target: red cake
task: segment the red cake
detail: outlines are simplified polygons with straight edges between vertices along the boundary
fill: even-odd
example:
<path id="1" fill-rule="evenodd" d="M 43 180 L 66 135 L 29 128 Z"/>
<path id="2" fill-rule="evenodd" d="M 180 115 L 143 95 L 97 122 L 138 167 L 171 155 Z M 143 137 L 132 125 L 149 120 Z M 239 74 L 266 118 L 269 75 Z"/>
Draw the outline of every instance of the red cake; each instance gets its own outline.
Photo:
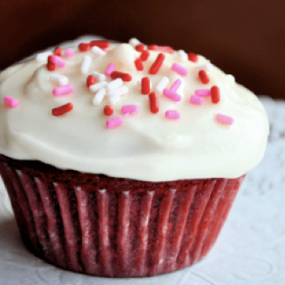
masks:
<path id="1" fill-rule="evenodd" d="M 7 69 L 0 75 L 0 94 L 2 102 L 0 117 L 0 172 L 10 197 L 12 205 L 23 242 L 32 253 L 52 264 L 67 270 L 99 276 L 118 277 L 140 277 L 168 273 L 191 265 L 205 257 L 215 243 L 246 173 L 262 159 L 268 137 L 268 120 L 263 107 L 255 95 L 235 82 L 233 76 L 226 75 L 202 56 L 155 45 L 145 46 L 133 38 L 129 44 L 111 44 L 105 40 L 79 44 L 78 48 L 58 49 L 51 53 L 40 54 L 34 59 Z"/>

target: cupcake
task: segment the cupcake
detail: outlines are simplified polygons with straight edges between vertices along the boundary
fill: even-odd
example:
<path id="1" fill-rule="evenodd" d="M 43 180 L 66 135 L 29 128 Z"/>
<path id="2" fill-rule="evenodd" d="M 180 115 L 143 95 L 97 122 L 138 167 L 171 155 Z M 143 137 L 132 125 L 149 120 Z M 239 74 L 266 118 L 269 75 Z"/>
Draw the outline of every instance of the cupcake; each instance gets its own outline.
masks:
<path id="1" fill-rule="evenodd" d="M 264 155 L 269 129 L 267 116 L 261 103 L 253 93 L 237 83 L 232 75 L 227 75 L 202 56 L 180 50 L 175 52 L 171 47 L 152 45 L 147 46 L 132 38 L 128 44 L 111 44 L 107 41 L 93 41 L 71 48 L 63 49 L 58 47 L 52 52 L 38 54 L 36 58 L 11 67 L 0 74 L 0 172 L 9 195 L 23 243 L 32 253 L 50 263 L 64 269 L 97 276 L 120 277 L 141 277 L 167 273 L 189 266 L 204 258 L 215 243 L 246 173 L 258 164 Z"/>

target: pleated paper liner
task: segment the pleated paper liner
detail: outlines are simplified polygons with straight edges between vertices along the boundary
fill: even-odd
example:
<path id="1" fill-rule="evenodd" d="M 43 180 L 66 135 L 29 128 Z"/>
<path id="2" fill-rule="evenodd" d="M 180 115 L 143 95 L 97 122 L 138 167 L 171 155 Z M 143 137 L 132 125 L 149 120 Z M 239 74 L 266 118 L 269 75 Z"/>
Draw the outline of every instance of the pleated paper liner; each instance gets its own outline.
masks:
<path id="1" fill-rule="evenodd" d="M 13 164 L 11 159 L 7 159 L 2 156 L 0 163 L 0 171 L 9 194 L 23 242 L 32 253 L 52 264 L 67 270 L 99 276 L 120 277 L 140 277 L 168 273 L 191 265 L 200 260 L 207 254 L 214 244 L 225 221 L 244 176 L 236 179 L 215 179 L 187 180 L 153 183 L 140 181 L 140 189 L 133 190 L 132 186 L 135 181 L 127 179 L 127 183 L 120 185 L 121 179 L 109 177 L 111 188 L 99 189 L 93 181 L 71 187 L 60 181 L 44 181 L 43 177 L 39 178 L 29 175 L 27 169 L 23 170 Z M 129 185 L 130 190 L 125 186 Z"/>

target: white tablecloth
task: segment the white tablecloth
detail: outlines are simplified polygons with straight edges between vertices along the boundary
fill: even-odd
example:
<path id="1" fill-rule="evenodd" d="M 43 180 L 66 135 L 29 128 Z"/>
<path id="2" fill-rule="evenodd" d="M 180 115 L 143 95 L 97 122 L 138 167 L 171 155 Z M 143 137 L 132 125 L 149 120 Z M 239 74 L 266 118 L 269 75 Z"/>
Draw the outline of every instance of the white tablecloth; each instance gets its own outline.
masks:
<path id="1" fill-rule="evenodd" d="M 274 101 L 267 97 L 261 97 L 268 113 L 272 130 L 264 159 L 255 169 L 249 172 L 239 193 L 226 223 L 216 244 L 211 252 L 204 260 L 189 268 L 169 274 L 148 278 L 131 278 L 119 279 L 91 277 L 62 270 L 48 264 L 29 253 L 22 244 L 19 236 L 9 200 L 1 180 L 0 183 L 0 284 L 11 285 L 122 285 L 218 285 L 284 285 L 285 281 L 285 101 Z"/>

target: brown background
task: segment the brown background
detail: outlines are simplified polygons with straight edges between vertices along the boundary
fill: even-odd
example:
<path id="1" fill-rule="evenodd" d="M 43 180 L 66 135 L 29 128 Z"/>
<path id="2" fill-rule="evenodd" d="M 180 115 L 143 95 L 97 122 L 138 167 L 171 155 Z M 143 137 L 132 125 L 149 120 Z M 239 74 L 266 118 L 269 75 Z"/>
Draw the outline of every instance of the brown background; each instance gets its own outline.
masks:
<path id="1" fill-rule="evenodd" d="M 226 72 L 234 75 L 237 81 L 248 87 L 257 94 L 264 94 L 285 99 L 285 0 L 261 0 L 233 1 L 229 0 L 163 1 L 130 1 L 124 0 L 118 1 L 110 0 L 106 1 L 76 0 L 61 1 L 55 0 L 0 0 L 0 70 L 20 59 L 48 46 L 86 34 L 94 34 L 121 41 L 128 41 L 130 37 L 135 37 L 147 44 L 154 44 L 169 45 L 177 49 L 183 49 L 187 52 L 191 51 L 202 54 Z"/>

